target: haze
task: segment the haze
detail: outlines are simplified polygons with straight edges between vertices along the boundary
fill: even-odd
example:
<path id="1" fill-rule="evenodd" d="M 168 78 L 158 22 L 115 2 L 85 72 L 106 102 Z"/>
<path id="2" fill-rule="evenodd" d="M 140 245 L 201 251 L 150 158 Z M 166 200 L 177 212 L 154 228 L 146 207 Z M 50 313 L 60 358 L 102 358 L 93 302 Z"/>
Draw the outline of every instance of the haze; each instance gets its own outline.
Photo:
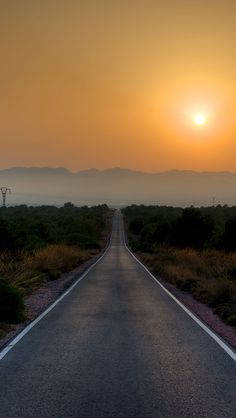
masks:
<path id="1" fill-rule="evenodd" d="M 12 194 L 7 195 L 7 202 L 9 206 L 17 204 L 55 204 L 60 206 L 69 201 L 79 205 L 90 205 L 106 203 L 111 206 L 119 207 L 134 203 L 182 206 L 205 206 L 223 204 L 235 205 L 236 199 L 235 193 L 236 187 L 236 174 L 224 172 L 220 173 L 198 173 L 191 171 L 169 171 L 154 174 L 115 168 L 102 171 L 94 170 L 87 170 L 73 173 L 63 168 L 19 168 L 0 170 L 0 184 L 6 184 L 13 190 Z"/>
<path id="2" fill-rule="evenodd" d="M 149 0 L 141 1 L 52 1 L 2 0 L 1 4 L 0 23 L 0 51 L 1 55 L 0 80 L 0 134 L 1 144 L 0 167 L 22 166 L 64 166 L 74 170 L 96 167 L 100 169 L 116 166 L 150 172 L 172 169 L 185 169 L 214 171 L 227 170 L 235 171 L 235 120 L 236 96 L 235 81 L 236 51 L 235 47 L 236 29 L 234 19 L 236 12 L 236 3 L 232 0 L 221 1 L 209 0 L 190 2 L 186 0 L 158 2 Z M 207 117 L 207 123 L 200 128 L 192 121 L 197 113 Z"/>

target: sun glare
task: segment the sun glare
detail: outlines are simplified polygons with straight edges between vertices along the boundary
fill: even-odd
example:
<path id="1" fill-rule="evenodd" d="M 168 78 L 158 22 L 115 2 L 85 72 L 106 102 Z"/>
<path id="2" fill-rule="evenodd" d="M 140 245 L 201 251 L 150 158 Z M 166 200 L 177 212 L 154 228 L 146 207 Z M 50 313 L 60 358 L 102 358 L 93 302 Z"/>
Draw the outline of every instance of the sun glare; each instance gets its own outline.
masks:
<path id="1" fill-rule="evenodd" d="M 198 114 L 199 115 L 195 115 L 194 118 L 194 123 L 197 125 L 204 125 L 206 121 L 206 117 L 204 115 Z"/>

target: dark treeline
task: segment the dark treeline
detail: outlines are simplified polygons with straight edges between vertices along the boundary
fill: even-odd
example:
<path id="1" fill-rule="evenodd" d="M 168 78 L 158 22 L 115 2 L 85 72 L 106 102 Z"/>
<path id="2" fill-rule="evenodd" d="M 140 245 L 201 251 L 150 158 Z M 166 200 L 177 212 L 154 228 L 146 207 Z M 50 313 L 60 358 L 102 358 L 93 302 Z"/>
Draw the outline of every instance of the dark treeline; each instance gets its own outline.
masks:
<path id="1" fill-rule="evenodd" d="M 15 251 L 25 250 L 26 251 L 33 251 L 44 247 L 49 244 L 57 244 L 76 245 L 85 248 L 91 248 L 100 249 L 102 240 L 106 225 L 107 215 L 109 210 L 106 205 L 101 205 L 89 208 L 87 206 L 81 207 L 76 207 L 71 203 L 66 203 L 63 207 L 59 208 L 51 206 L 28 207 L 24 205 L 0 209 L 0 250 Z"/>
<path id="2" fill-rule="evenodd" d="M 198 249 L 222 249 L 228 251 L 236 250 L 236 206 L 232 207 L 225 206 L 207 207 L 198 208 L 190 207 L 185 209 L 176 207 L 156 206 L 132 205 L 122 210 L 128 222 L 129 231 L 131 234 L 130 243 L 135 251 L 151 251 L 156 245 L 165 244 L 181 248 L 188 247 Z"/>

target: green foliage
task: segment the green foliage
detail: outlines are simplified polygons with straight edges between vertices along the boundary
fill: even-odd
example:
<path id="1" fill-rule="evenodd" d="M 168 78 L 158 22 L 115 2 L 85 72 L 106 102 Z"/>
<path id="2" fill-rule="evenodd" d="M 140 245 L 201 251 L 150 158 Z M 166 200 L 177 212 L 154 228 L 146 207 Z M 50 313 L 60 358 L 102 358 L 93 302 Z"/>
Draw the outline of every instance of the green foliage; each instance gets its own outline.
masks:
<path id="1" fill-rule="evenodd" d="M 66 203 L 61 209 L 53 206 L 29 207 L 23 205 L 21 206 L 0 209 L 0 250 L 5 250 L 15 252 L 20 250 L 31 251 L 43 248 L 49 244 L 57 244 L 76 245 L 85 248 L 93 248 L 100 249 L 104 242 L 102 242 L 106 225 L 107 217 L 109 210 L 106 205 L 101 205 L 94 207 L 76 207 L 71 203 Z"/>
<path id="2" fill-rule="evenodd" d="M 0 279 L 0 321 L 10 322 L 15 323 L 20 322 L 24 317 L 24 303 L 22 295 L 18 289 L 10 285 L 6 280 Z"/>
<path id="3" fill-rule="evenodd" d="M 128 223 L 129 237 L 131 239 L 134 250 L 148 251 L 152 251 L 155 246 L 161 244 L 171 245 L 180 248 L 185 248 L 187 247 L 199 249 L 223 249 L 227 251 L 236 250 L 236 207 L 221 206 L 196 208 L 192 207 L 184 209 L 177 207 L 133 205 L 122 210 Z"/>

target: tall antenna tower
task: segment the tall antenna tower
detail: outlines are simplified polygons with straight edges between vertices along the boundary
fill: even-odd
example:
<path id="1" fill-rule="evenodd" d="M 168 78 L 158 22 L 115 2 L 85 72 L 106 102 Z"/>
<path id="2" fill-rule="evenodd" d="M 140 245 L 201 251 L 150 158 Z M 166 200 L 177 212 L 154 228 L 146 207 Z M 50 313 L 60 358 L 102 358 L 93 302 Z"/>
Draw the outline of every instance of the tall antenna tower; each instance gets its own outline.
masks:
<path id="1" fill-rule="evenodd" d="M 6 207 L 6 198 L 7 194 L 10 194 L 11 193 L 11 189 L 10 189 L 6 187 L 1 187 L 0 189 L 2 196 L 3 203 L 2 206 L 5 207 Z"/>

